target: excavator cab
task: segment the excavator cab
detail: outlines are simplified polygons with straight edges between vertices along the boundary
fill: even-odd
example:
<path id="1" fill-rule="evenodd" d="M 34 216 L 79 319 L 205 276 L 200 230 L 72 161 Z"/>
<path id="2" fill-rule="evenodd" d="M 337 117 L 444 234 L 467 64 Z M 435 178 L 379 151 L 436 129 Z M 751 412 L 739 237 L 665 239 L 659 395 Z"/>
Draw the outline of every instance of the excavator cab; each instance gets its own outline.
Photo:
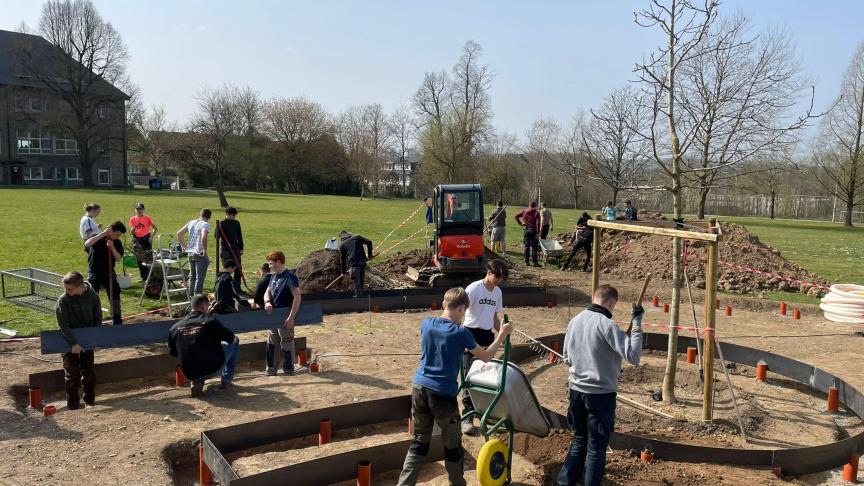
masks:
<path id="1" fill-rule="evenodd" d="M 436 268 L 445 274 L 460 273 L 477 273 L 482 271 L 484 255 L 484 236 L 485 224 L 483 206 L 482 187 L 478 184 L 450 184 L 436 186 L 433 193 L 433 210 L 434 232 L 431 244 L 434 252 L 433 259 Z"/>

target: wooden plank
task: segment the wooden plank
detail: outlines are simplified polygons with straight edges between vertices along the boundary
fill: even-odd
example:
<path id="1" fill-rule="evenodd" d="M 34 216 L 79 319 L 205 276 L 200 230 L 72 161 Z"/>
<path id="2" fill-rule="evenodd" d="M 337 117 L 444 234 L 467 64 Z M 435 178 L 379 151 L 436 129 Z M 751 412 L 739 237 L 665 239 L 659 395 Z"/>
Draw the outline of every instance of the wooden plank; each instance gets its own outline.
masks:
<path id="1" fill-rule="evenodd" d="M 713 373 L 714 335 L 716 320 L 716 308 L 715 303 L 717 292 L 716 286 L 717 282 L 718 242 L 710 242 L 707 249 L 708 255 L 706 264 L 705 309 L 704 324 L 706 331 L 703 343 L 703 371 L 704 375 L 703 398 L 703 410 L 702 421 L 709 421 L 713 419 Z M 712 233 L 717 232 L 716 219 L 711 219 Z"/>
<path id="2" fill-rule="evenodd" d="M 694 240 L 698 240 L 714 242 L 718 241 L 719 235 L 715 233 L 705 233 L 675 229 L 616 222 L 592 220 L 587 224 L 594 227 L 646 234 L 654 234 L 666 236 L 677 237 Z"/>
<path id="3" fill-rule="evenodd" d="M 592 276 L 591 297 L 593 298 L 594 293 L 599 286 L 600 268 L 600 253 L 602 228 L 597 228 L 593 231 L 592 254 Z M 597 222 L 601 219 L 602 215 L 598 214 L 596 217 Z M 588 224 L 594 226 L 590 224 L 596 221 L 589 221 Z"/>
<path id="4" fill-rule="evenodd" d="M 137 345 L 165 342 L 171 327 L 178 320 L 168 320 L 157 322 L 76 329 L 74 334 L 82 347 L 86 350 L 136 346 Z M 265 330 L 279 327 L 287 317 L 290 308 L 277 308 L 268 316 L 263 310 L 223 315 L 219 316 L 219 320 L 228 328 L 236 333 L 240 333 Z M 69 345 L 58 331 L 42 331 L 41 336 L 41 354 L 63 353 L 69 351 Z M 301 305 L 295 322 L 297 326 L 315 324 L 323 322 L 323 315 L 321 305 L 317 303 L 306 303 Z"/>

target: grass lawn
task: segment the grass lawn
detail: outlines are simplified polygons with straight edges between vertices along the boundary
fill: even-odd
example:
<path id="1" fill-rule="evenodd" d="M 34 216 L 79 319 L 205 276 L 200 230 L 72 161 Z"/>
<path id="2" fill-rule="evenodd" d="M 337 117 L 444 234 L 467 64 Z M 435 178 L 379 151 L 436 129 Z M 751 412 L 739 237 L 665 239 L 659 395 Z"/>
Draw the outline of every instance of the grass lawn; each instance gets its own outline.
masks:
<path id="1" fill-rule="evenodd" d="M 172 192 L 65 189 L 22 189 L 0 188 L 0 200 L 7 215 L 8 223 L 0 234 L 0 269 L 35 267 L 59 273 L 76 270 L 86 274 L 87 262 L 78 233 L 78 226 L 85 202 L 98 202 L 104 209 L 98 221 L 104 225 L 118 219 L 128 223 L 134 203 L 142 201 L 162 233 L 173 233 L 205 207 L 214 209 L 214 219 L 223 217 L 214 192 Z M 276 248 L 286 253 L 288 267 L 292 267 L 311 251 L 322 248 L 327 239 L 335 236 L 343 229 L 369 237 L 376 245 L 422 203 L 412 200 L 360 200 L 356 197 L 290 195 L 255 193 L 228 193 L 229 203 L 239 208 L 246 247 L 243 261 L 248 270 L 255 270 L 269 250 Z M 864 282 L 864 268 L 861 264 L 864 253 L 864 229 L 848 229 L 825 223 L 774 221 L 752 218 L 724 218 L 746 225 L 765 242 L 781 249 L 784 256 L 834 281 Z M 37 312 L 6 303 L 0 303 L 0 326 L 17 330 L 22 335 L 32 335 L 42 330 L 57 328 L 53 315 Z M 122 294 L 123 315 L 150 310 L 164 305 L 146 298 L 139 307 L 141 285 L 136 283 Z M 416 217 L 395 232 L 383 246 L 388 247 L 422 228 L 424 213 L 422 209 Z M 574 224 L 581 211 L 555 209 L 556 231 Z M 393 251 L 423 248 L 422 233 Z M 518 232 L 511 231 L 507 237 L 512 246 L 520 241 Z M 211 288 L 215 267 L 212 263 L 208 276 Z M 508 216 L 511 220 L 519 208 L 509 207 Z"/>

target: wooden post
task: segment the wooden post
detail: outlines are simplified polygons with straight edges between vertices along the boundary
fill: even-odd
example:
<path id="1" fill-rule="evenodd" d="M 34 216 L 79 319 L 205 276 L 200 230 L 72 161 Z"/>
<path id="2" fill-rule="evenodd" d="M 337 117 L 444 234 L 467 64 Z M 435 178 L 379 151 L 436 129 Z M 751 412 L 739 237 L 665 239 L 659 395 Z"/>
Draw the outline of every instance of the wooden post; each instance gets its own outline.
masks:
<path id="1" fill-rule="evenodd" d="M 716 299 L 717 287 L 718 242 L 707 242 L 707 252 L 705 294 L 705 309 L 704 324 L 705 332 L 703 340 L 703 371 L 704 375 L 703 400 L 703 410 L 702 421 L 713 421 L 713 396 L 714 392 L 713 373 L 713 358 L 715 345 L 714 332 L 716 321 L 716 310 L 714 304 Z M 710 230 L 714 235 L 718 233 L 716 217 L 710 219 Z"/>
<path id="2" fill-rule="evenodd" d="M 601 236 L 602 228 L 594 227 L 593 230 L 592 257 L 592 279 L 591 296 L 588 297 L 592 298 L 594 293 L 599 286 L 599 273 L 600 251 Z M 601 221 L 602 215 L 598 214 L 594 218 Z"/>

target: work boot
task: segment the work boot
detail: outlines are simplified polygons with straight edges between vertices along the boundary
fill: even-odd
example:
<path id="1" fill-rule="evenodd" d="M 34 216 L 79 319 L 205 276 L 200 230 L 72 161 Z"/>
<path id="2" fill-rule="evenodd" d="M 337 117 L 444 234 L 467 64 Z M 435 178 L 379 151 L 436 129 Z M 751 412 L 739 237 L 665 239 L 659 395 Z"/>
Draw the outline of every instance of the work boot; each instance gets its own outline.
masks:
<path id="1" fill-rule="evenodd" d="M 294 366 L 293 353 L 289 351 L 282 351 L 282 365 L 283 375 L 288 376 L 294 376 Z"/>
<path id="2" fill-rule="evenodd" d="M 191 397 L 199 397 L 202 393 L 205 381 L 204 379 L 198 379 L 193 381 L 191 389 Z"/>
<path id="3" fill-rule="evenodd" d="M 462 421 L 461 426 L 461 430 L 463 434 L 468 435 L 474 435 L 475 429 L 473 418 L 467 418 Z"/>
<path id="4" fill-rule="evenodd" d="M 276 376 L 276 345 L 267 343 L 266 348 L 266 361 L 265 376 Z"/>

